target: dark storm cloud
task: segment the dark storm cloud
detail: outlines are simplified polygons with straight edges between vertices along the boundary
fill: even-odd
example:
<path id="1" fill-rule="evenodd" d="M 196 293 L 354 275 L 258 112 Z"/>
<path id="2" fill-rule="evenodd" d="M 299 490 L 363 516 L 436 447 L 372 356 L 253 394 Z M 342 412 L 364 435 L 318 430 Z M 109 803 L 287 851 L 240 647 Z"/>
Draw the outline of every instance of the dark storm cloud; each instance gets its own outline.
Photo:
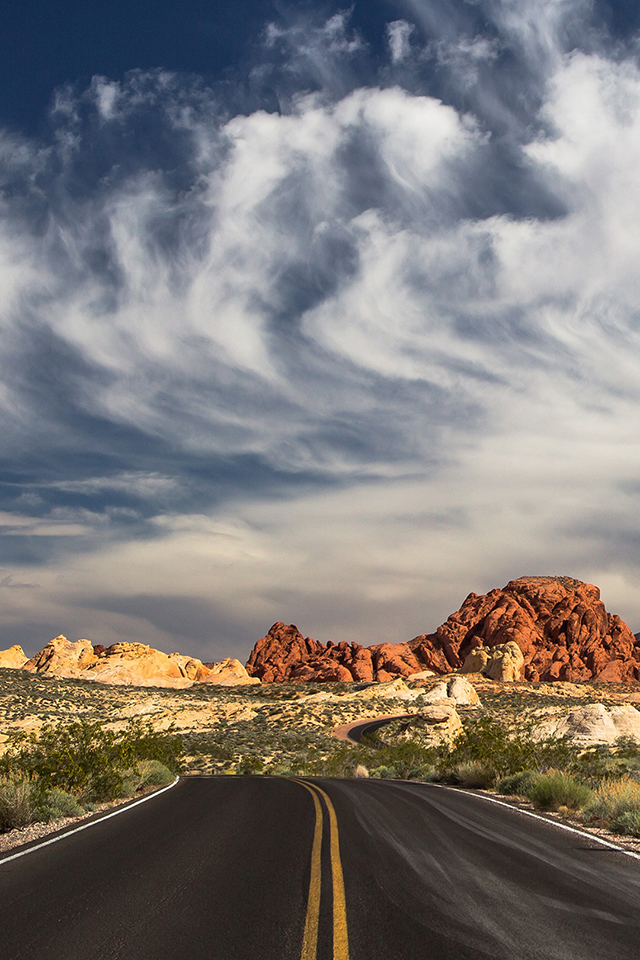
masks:
<path id="1" fill-rule="evenodd" d="M 293 9 L 263 21 L 241 64 L 219 81 L 157 67 L 60 87 L 40 140 L 6 134 L 0 140 L 3 185 L 0 238 L 1 378 L 0 526 L 3 532 L 0 578 L 7 587 L 44 576 L 42 590 L 6 590 L 26 616 L 26 595 L 53 596 L 52 571 L 64 567 L 69 616 L 92 610 L 98 632 L 146 628 L 146 637 L 189 636 L 204 651 L 210 617 L 234 643 L 294 592 L 312 617 L 320 617 L 320 595 L 354 593 L 352 622 L 367 621 L 372 591 L 387 610 L 416 609 L 421 590 L 411 564 L 434 582 L 430 549 L 452 565 L 445 597 L 468 593 L 461 581 L 481 554 L 503 578 L 504 550 L 538 563 L 545 535 L 563 529 L 561 558 L 570 558 L 585 516 L 559 523 L 554 511 L 584 463 L 598 462 L 605 443 L 610 466 L 592 477 L 594 491 L 638 473 L 624 425 L 637 411 L 637 145 L 640 140 L 640 80 L 632 39 L 607 33 L 606 9 L 581 2 L 413 2 L 396 3 L 383 23 L 361 11 Z M 175 584 L 162 581 L 165 543 L 183 553 Z M 246 611 L 236 617 L 223 596 L 244 592 Z M 210 561 L 215 585 L 206 586 L 195 544 Z M 343 585 L 345 564 L 359 569 L 352 591 Z M 119 563 L 145 582 L 118 582 Z M 56 623 L 55 604 L 44 619 L 30 611 L 32 622 Z"/>

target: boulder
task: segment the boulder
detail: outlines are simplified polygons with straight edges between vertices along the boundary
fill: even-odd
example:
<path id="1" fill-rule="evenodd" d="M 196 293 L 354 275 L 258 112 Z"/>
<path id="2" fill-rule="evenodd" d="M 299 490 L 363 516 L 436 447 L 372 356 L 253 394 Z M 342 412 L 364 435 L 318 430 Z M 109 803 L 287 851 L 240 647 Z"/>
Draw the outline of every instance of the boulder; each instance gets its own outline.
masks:
<path id="1" fill-rule="evenodd" d="M 178 667 L 182 676 L 193 681 L 205 680 L 209 672 L 206 665 L 199 660 L 188 656 L 177 653 L 171 653 L 168 656 Z"/>
<path id="2" fill-rule="evenodd" d="M 74 642 L 70 641 L 63 635 L 59 635 L 46 644 L 42 650 L 27 661 L 23 666 L 25 670 L 42 674 L 70 678 L 77 677 L 97 660 L 93 647 L 89 640 L 83 639 Z"/>
<path id="3" fill-rule="evenodd" d="M 16 669 L 23 668 L 27 661 L 26 655 L 20 645 L 14 645 L 9 648 L 0 652 L 0 667 Z"/>
<path id="4" fill-rule="evenodd" d="M 421 694 L 423 699 L 428 702 L 452 701 L 456 704 L 461 706 L 465 705 L 474 706 L 480 704 L 480 699 L 474 687 L 466 678 L 460 677 L 455 677 L 448 680 L 442 680 L 437 683 L 427 691 Z"/>
<path id="5" fill-rule="evenodd" d="M 384 742 L 390 744 L 405 740 L 416 740 L 429 747 L 451 742 L 458 736 L 462 729 L 462 722 L 454 704 L 450 702 L 441 702 L 431 704 L 409 717 L 391 721 L 378 729 L 378 737 Z"/>
<path id="6" fill-rule="evenodd" d="M 447 684 L 447 694 L 448 698 L 454 700 L 457 705 L 475 706 L 480 705 L 480 699 L 476 690 L 472 683 L 462 677 L 453 677 Z"/>
<path id="7" fill-rule="evenodd" d="M 551 736 L 566 737 L 579 746 L 586 747 L 604 744 L 611 745 L 621 736 L 630 737 L 640 742 L 640 711 L 629 704 L 614 706 L 607 706 L 602 703 L 594 703 L 575 708 L 566 715 L 543 721 L 537 727 L 535 737 L 540 738 Z"/>
<path id="8" fill-rule="evenodd" d="M 237 685 L 258 684 L 261 682 L 259 678 L 249 676 L 245 668 L 240 661 L 234 658 L 227 658 L 219 662 L 209 663 L 204 664 L 205 672 L 203 675 L 195 678 L 201 682 L 222 685 Z"/>
<path id="9" fill-rule="evenodd" d="M 489 659 L 489 652 L 483 647 L 475 647 L 465 658 L 463 664 L 459 671 L 462 673 L 484 673 Z"/>

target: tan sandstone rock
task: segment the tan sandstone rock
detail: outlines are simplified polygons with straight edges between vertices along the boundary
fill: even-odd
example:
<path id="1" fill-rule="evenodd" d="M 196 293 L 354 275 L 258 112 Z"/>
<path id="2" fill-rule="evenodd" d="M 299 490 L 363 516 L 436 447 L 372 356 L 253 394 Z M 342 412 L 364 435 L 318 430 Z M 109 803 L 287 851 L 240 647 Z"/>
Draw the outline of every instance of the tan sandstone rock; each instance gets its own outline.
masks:
<path id="1" fill-rule="evenodd" d="M 43 649 L 22 666 L 26 670 L 39 673 L 69 678 L 75 678 L 97 660 L 93 647 L 89 640 L 83 639 L 73 642 L 69 641 L 64 635 L 59 635 L 47 643 Z"/>
<path id="2" fill-rule="evenodd" d="M 447 684 L 447 696 L 455 701 L 457 705 L 461 705 L 475 706 L 480 704 L 480 699 L 476 690 L 472 683 L 465 678 L 461 677 L 453 677 Z"/>
<path id="3" fill-rule="evenodd" d="M 226 685 L 260 683 L 259 679 L 250 677 L 240 661 L 228 658 L 218 663 L 203 664 L 199 659 L 177 653 L 167 654 L 142 643 L 134 642 L 117 642 L 107 647 L 100 645 L 92 646 L 89 640 L 80 640 L 74 643 L 61 635 L 50 642 L 37 654 L 24 664 L 24 669 L 57 677 L 86 679 L 104 683 L 148 687 L 153 686 L 180 689 L 192 686 L 195 681 Z"/>
<path id="4" fill-rule="evenodd" d="M 452 742 L 460 733 L 462 729 L 462 722 L 454 704 L 450 702 L 437 702 L 429 705 L 410 717 L 394 720 L 385 725 L 378 730 L 378 736 L 386 743 L 393 743 L 399 740 L 417 740 L 426 746 L 436 746 L 446 742 Z"/>
<path id="5" fill-rule="evenodd" d="M 640 712 L 630 704 L 624 704 L 617 706 L 607 706 L 601 703 L 594 703 L 575 708 L 564 716 L 543 721 L 538 725 L 535 735 L 539 738 L 548 736 L 567 737 L 578 746 L 588 747 L 603 744 L 611 745 L 621 736 L 632 737 L 640 742 Z"/>
<path id="6" fill-rule="evenodd" d="M 518 681 L 524 679 L 524 656 L 521 649 L 514 640 L 491 648 L 490 656 L 483 672 L 488 678 L 499 681 Z"/>
<path id="7" fill-rule="evenodd" d="M 459 705 L 467 705 L 474 706 L 480 704 L 480 699 L 474 686 L 465 677 L 455 677 L 448 680 L 442 680 L 437 683 L 427 691 L 422 693 L 422 698 L 427 702 L 453 701 Z"/>
<path id="8" fill-rule="evenodd" d="M 23 668 L 27 661 L 26 655 L 20 645 L 14 645 L 9 648 L 0 652 L 0 667 L 7 668 L 18 669 Z"/>
<path id="9" fill-rule="evenodd" d="M 484 673 L 486 667 L 489 660 L 489 652 L 483 647 L 477 647 L 470 652 L 466 657 L 460 671 L 462 673 Z"/>
<path id="10" fill-rule="evenodd" d="M 118 642 L 108 647 L 84 673 L 83 678 L 105 683 L 144 686 L 162 686 L 176 688 L 191 686 L 194 681 L 183 673 L 180 663 L 174 658 L 145 644 L 133 642 Z"/>
<path id="11" fill-rule="evenodd" d="M 234 658 L 226 658 L 219 662 L 203 664 L 206 670 L 206 674 L 197 678 L 200 682 L 222 685 L 255 685 L 261 682 L 258 677 L 251 677 L 241 662 Z"/>

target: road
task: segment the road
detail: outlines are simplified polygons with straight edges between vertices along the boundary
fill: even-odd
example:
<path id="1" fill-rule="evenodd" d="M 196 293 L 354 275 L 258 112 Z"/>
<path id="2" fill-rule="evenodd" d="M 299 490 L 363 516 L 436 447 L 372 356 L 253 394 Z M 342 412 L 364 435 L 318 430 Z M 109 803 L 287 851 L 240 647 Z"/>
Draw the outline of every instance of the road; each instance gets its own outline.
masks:
<path id="1" fill-rule="evenodd" d="M 397 719 L 402 719 L 416 715 L 414 714 L 401 713 L 401 714 L 386 715 L 352 722 L 335 728 L 335 732 L 339 739 L 350 741 L 358 744 L 366 733 L 373 733 L 381 727 Z"/>
<path id="2" fill-rule="evenodd" d="M 15 860 L 0 863 L 0 955 L 3 960 L 294 960 L 603 960 L 636 960 L 640 947 L 640 862 L 588 839 L 470 794 L 426 784 L 368 780 L 292 780 L 263 777 L 184 778 L 175 788 L 113 818 Z"/>

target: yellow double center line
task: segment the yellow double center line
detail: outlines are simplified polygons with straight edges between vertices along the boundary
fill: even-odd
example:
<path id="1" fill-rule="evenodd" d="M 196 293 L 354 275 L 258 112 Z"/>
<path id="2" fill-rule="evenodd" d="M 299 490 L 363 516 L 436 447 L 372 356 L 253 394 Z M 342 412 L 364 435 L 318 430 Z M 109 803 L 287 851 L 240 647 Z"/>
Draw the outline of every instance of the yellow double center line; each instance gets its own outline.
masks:
<path id="1" fill-rule="evenodd" d="M 346 901 L 342 866 L 340 857 L 338 825 L 335 810 L 330 799 L 324 790 L 318 786 L 302 780 L 296 780 L 300 785 L 307 789 L 313 798 L 316 818 L 312 849 L 309 891 L 304 933 L 301 960 L 316 960 L 317 951 L 321 888 L 321 853 L 323 829 L 323 816 L 320 798 L 324 800 L 329 815 L 330 835 L 330 852 L 333 892 L 333 960 L 349 960 L 348 932 L 346 913 Z"/>

